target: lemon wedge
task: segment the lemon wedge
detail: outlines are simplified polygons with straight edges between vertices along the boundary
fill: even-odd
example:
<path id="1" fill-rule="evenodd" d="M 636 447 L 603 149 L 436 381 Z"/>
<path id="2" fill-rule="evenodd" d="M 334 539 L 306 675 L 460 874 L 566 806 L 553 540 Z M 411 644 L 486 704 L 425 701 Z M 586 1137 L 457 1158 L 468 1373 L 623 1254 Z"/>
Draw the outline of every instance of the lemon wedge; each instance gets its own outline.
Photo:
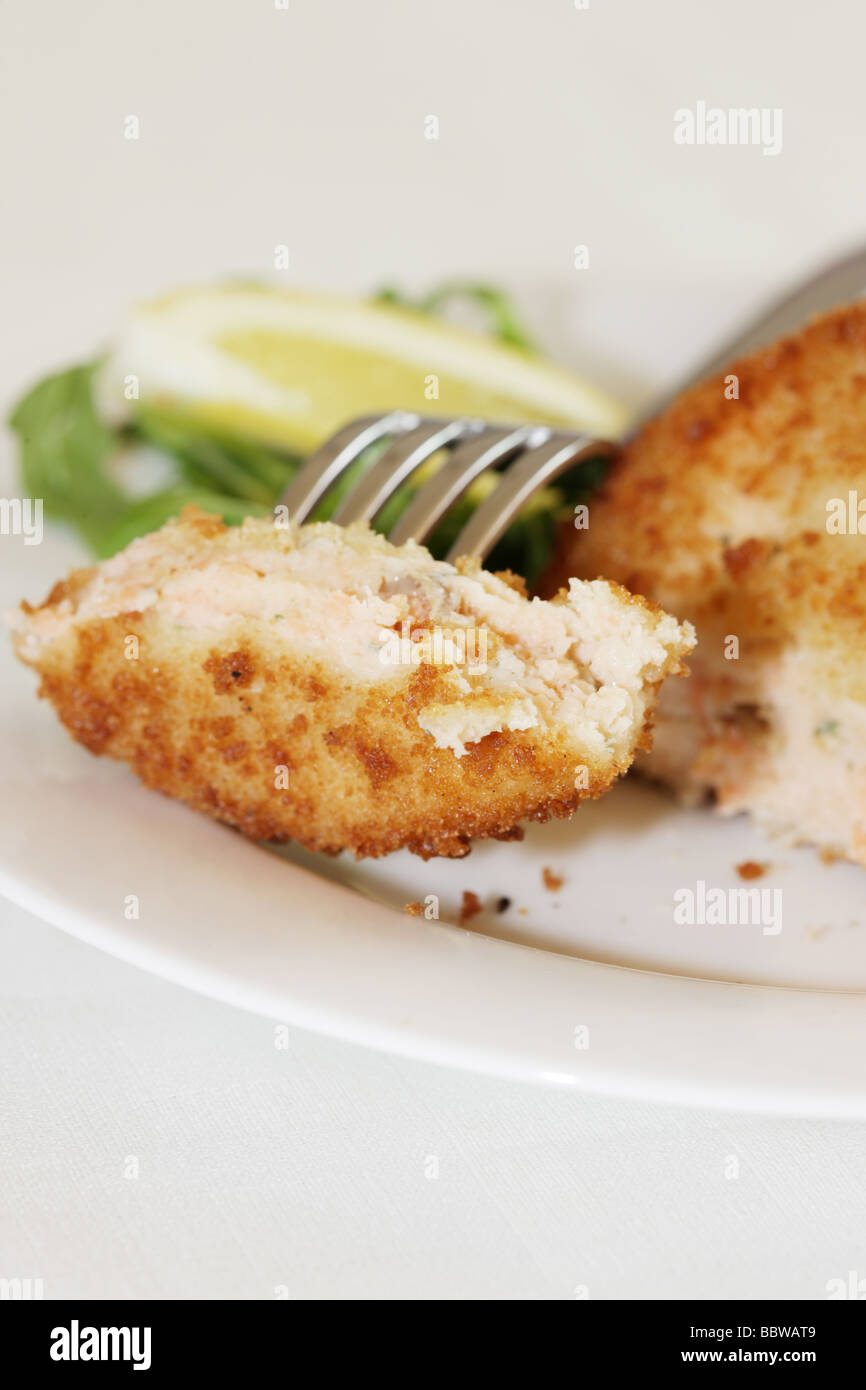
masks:
<path id="1" fill-rule="evenodd" d="M 544 422 L 612 437 L 624 432 L 628 411 L 613 398 L 546 360 L 413 310 L 317 293 L 243 284 L 178 291 L 134 310 L 123 326 L 100 372 L 97 390 L 100 404 L 110 418 L 121 419 L 134 413 L 136 401 L 182 412 L 187 421 L 305 454 L 355 416 L 399 408 L 435 415 L 472 415 L 493 421 Z"/>

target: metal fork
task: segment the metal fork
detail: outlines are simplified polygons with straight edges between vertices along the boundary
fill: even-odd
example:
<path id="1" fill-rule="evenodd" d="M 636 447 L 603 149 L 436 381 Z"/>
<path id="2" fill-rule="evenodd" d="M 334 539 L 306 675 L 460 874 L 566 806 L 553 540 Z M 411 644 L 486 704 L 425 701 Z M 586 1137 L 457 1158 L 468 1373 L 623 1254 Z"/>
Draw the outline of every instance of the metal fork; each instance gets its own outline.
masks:
<path id="1" fill-rule="evenodd" d="M 485 557 L 534 493 L 585 458 L 611 458 L 619 449 L 615 443 L 542 425 L 493 425 L 477 419 L 424 417 L 404 410 L 381 416 L 362 417 L 345 426 L 305 462 L 280 499 L 294 521 L 304 522 L 329 489 L 373 444 L 384 444 L 384 450 L 339 504 L 331 519 L 342 526 L 354 521 L 372 522 L 395 492 L 434 454 L 446 449 L 449 456 L 417 492 L 388 534 L 395 545 L 427 539 L 446 513 L 482 473 L 496 468 L 498 479 L 491 493 L 479 504 L 451 546 L 446 558 L 451 561 L 462 555 Z"/>
<path id="2" fill-rule="evenodd" d="M 360 520 L 372 522 L 392 495 L 435 453 L 446 449 L 450 456 L 420 488 L 388 535 L 394 544 L 426 540 L 449 509 L 482 473 L 496 470 L 497 483 L 460 532 L 445 558 L 451 561 L 464 554 L 484 559 L 532 495 L 577 463 L 588 458 L 613 458 L 621 449 L 618 443 L 540 425 L 492 425 L 476 419 L 424 417 L 405 410 L 361 418 L 346 425 L 306 461 L 281 498 L 291 517 L 302 523 L 347 469 L 372 445 L 384 445 L 383 451 L 338 506 L 332 519 L 341 525 Z M 866 283 L 866 252 L 859 250 L 811 276 L 742 331 L 678 389 L 718 372 L 730 361 L 800 327 L 806 318 L 863 294 Z M 679 392 L 674 392 L 641 418 L 654 414 Z"/>

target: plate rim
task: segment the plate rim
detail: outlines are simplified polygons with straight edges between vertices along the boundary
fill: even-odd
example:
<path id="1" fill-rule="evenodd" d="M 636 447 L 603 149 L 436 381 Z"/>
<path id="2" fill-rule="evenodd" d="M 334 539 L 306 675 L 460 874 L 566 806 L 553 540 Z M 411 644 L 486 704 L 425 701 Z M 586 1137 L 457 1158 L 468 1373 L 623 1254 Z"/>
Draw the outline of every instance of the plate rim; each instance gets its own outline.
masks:
<path id="1" fill-rule="evenodd" d="M 187 819 L 193 841 L 216 835 L 224 837 L 219 860 L 230 876 L 252 855 L 262 877 L 320 914 L 294 932 L 275 918 L 275 898 L 267 902 L 267 917 L 257 922 L 258 948 L 269 932 L 280 949 L 267 963 L 284 973 L 277 985 L 265 984 L 243 967 L 244 933 L 221 926 L 214 958 L 205 961 L 184 936 L 171 936 L 171 912 L 161 935 L 121 928 L 107 916 L 100 887 L 87 903 L 68 904 L 62 893 L 63 863 L 43 876 L 31 864 L 25 873 L 0 862 L 0 893 L 47 923 L 131 965 L 208 997 L 271 1019 L 384 1052 L 489 1075 L 648 1102 L 779 1115 L 866 1118 L 866 1085 L 851 1056 L 865 1055 L 866 1021 L 862 992 L 745 983 L 675 974 L 597 961 L 490 937 L 444 922 L 412 918 L 286 860 L 179 805 L 154 796 L 131 782 L 105 781 L 104 811 L 118 796 L 135 799 L 141 821 L 154 835 L 167 813 Z M 464 992 L 479 989 L 480 1015 L 469 1022 L 449 999 L 431 1003 L 430 977 L 447 975 L 455 953 L 461 957 L 457 977 Z M 353 969 L 373 971 L 376 986 L 348 1006 L 339 973 L 329 982 L 321 967 L 334 950 L 347 954 Z M 580 1009 L 590 1014 L 590 1047 L 584 1052 L 553 1043 L 548 1027 L 554 1013 L 565 1026 L 567 1007 L 581 1027 Z M 848 1054 L 848 1065 L 829 1078 L 813 1029 L 831 1025 L 834 1044 Z M 592 1035 L 609 1027 L 611 1015 L 627 1033 L 629 1020 L 641 1035 L 639 1045 L 593 1046 Z M 419 980 L 421 993 L 394 1012 L 393 986 Z M 504 1009 L 519 1014 L 521 1041 L 510 1038 Z M 732 1044 L 713 1050 L 707 1041 L 715 1028 Z M 294 994 L 282 992 L 293 968 L 300 970 Z M 309 932 L 327 937 L 310 954 Z M 310 996 L 301 983 L 320 985 Z M 492 980 L 494 999 L 483 991 Z M 0 822 L 9 831 L 8 812 Z"/>

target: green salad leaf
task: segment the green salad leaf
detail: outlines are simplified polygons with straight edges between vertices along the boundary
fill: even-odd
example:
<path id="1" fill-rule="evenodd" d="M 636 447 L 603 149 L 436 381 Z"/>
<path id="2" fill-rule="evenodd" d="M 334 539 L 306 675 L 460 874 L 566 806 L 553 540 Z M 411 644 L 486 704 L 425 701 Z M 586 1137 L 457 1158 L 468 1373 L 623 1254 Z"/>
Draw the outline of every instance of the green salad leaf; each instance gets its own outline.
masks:
<path id="1" fill-rule="evenodd" d="M 277 452 L 250 440 L 207 434 L 177 411 L 142 407 L 131 424 L 114 428 L 100 417 L 94 401 L 94 378 L 100 363 L 95 362 L 57 372 L 39 382 L 18 402 L 10 417 L 10 426 L 18 436 L 22 487 L 28 495 L 41 498 L 48 514 L 73 524 L 99 559 L 111 555 L 139 536 L 158 528 L 190 502 L 221 516 L 229 524 L 239 524 L 246 515 L 268 516 L 301 459 Z M 120 463 L 127 452 L 143 446 L 155 447 L 173 463 L 177 482 L 140 498 L 122 485 Z"/>
<path id="2" fill-rule="evenodd" d="M 91 390 L 96 363 L 57 372 L 39 382 L 17 403 L 9 422 L 19 438 L 21 478 L 25 493 L 41 498 L 48 514 L 74 523 L 91 545 L 103 530 L 122 514 L 127 500 L 111 476 L 111 464 L 117 449 L 116 433 L 97 415 Z"/>

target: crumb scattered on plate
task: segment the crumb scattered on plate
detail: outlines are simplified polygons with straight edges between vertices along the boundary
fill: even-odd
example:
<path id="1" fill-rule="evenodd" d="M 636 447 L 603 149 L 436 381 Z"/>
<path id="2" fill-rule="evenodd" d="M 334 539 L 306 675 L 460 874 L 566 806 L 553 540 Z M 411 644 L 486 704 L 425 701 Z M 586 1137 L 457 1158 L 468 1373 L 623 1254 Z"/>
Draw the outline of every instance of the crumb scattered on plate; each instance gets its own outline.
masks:
<path id="1" fill-rule="evenodd" d="M 769 864 L 748 860 L 736 865 L 736 871 L 741 879 L 746 880 L 752 880 L 760 878 L 769 870 Z"/>
<path id="2" fill-rule="evenodd" d="M 459 924 L 463 925 L 482 911 L 482 904 L 477 894 L 471 891 L 465 890 L 462 895 L 462 904 L 459 919 Z"/>
<path id="3" fill-rule="evenodd" d="M 826 925 L 819 927 L 815 927 L 811 926 L 807 928 L 807 936 L 809 940 L 816 941 L 826 935 L 830 930 L 830 925 Z"/>
<path id="4" fill-rule="evenodd" d="M 405 914 L 415 917 L 423 914 L 423 904 L 418 901 L 406 903 L 403 910 Z"/>
<path id="5" fill-rule="evenodd" d="M 544 886 L 547 890 L 553 893 L 558 892 L 562 887 L 564 880 L 563 876 L 557 874 L 546 865 L 542 870 L 542 878 Z"/>
<path id="6" fill-rule="evenodd" d="M 496 913 L 502 913 L 508 910 L 511 905 L 511 898 L 504 896 L 498 899 L 495 906 Z"/>

